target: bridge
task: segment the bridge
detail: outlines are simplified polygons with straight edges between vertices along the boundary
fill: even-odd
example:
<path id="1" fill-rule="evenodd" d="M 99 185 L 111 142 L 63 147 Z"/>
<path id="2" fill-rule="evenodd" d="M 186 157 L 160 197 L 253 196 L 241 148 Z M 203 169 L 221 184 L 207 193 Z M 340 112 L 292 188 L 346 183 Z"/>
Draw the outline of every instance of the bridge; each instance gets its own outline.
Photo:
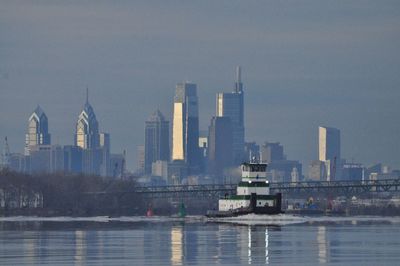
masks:
<path id="1" fill-rule="evenodd" d="M 323 195 L 330 196 L 357 196 L 371 194 L 400 193 L 400 177 L 399 179 L 356 181 L 316 181 L 290 182 L 270 183 L 270 190 L 272 194 L 280 192 L 286 197 L 297 196 Z M 114 191 L 110 192 L 106 191 L 92 193 L 97 195 L 106 194 L 117 194 L 121 196 L 128 193 L 137 193 L 149 198 L 185 198 L 189 197 L 196 198 L 214 198 L 235 193 L 237 184 L 204 184 L 202 185 L 185 185 L 163 186 L 140 186 L 131 190 L 121 191 Z"/>

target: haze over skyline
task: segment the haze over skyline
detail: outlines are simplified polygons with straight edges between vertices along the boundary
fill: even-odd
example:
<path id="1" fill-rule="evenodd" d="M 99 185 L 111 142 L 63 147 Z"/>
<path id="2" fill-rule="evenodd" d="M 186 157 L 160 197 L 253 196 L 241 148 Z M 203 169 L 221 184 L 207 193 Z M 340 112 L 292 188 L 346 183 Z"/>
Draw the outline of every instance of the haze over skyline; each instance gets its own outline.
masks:
<path id="1" fill-rule="evenodd" d="M 342 146 L 342 157 L 369 165 L 376 162 L 383 162 L 395 168 L 400 168 L 400 88 L 400 1 L 342 1 L 326 2 L 306 1 L 298 2 L 218 1 L 185 2 L 179 1 L 123 1 L 1 1 L 0 10 L 0 137 L 7 136 L 12 152 L 23 152 L 28 117 L 39 104 L 47 114 L 53 144 L 72 144 L 76 122 L 85 100 L 85 88 L 89 86 L 91 103 L 98 119 L 100 130 L 111 134 L 112 151 L 128 150 L 127 167 L 132 171 L 136 166 L 136 146 L 144 143 L 144 122 L 158 107 L 171 123 L 175 85 L 184 80 L 195 82 L 199 99 L 200 129 L 206 131 L 215 112 L 215 93 L 233 91 L 236 64 L 243 67 L 242 79 L 244 84 L 246 140 L 261 143 L 265 141 L 278 141 L 283 144 L 288 158 L 301 160 L 306 174 L 309 161 L 317 159 L 318 125 L 331 126 L 341 130 Z"/>

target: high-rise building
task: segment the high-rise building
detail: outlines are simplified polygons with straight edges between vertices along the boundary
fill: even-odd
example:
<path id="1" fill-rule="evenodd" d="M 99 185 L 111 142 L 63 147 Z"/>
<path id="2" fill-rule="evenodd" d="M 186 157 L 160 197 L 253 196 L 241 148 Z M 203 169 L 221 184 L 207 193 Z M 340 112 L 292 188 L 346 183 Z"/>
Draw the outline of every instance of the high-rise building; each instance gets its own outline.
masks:
<path id="1" fill-rule="evenodd" d="M 233 165 L 233 161 L 232 150 L 233 150 L 232 129 L 230 118 L 226 117 L 213 117 L 209 128 L 208 145 L 208 172 L 215 177 L 217 182 L 221 183 L 223 180 L 223 170 Z"/>
<path id="2" fill-rule="evenodd" d="M 341 157 L 340 154 L 340 130 L 335 128 L 327 127 L 321 127 L 320 125 L 319 130 L 319 160 L 322 161 L 326 161 L 330 160 L 332 161 L 336 158 L 337 161 L 339 161 Z"/>
<path id="3" fill-rule="evenodd" d="M 10 153 L 9 164 L 9 166 L 8 167 L 14 171 L 18 172 L 29 173 L 30 171 L 30 157 L 20 153 Z"/>
<path id="4" fill-rule="evenodd" d="M 125 153 L 121 153 L 123 154 L 111 154 L 110 157 L 110 166 L 111 172 L 112 172 L 110 176 L 111 176 L 114 178 L 123 178 L 125 173 L 126 168 L 125 170 L 126 165 L 125 160 Z"/>
<path id="5" fill-rule="evenodd" d="M 28 133 L 26 134 L 25 149 L 25 155 L 29 155 L 31 150 L 33 146 L 42 145 L 51 145 L 51 137 L 48 131 L 48 119 L 46 115 L 40 106 L 38 106 L 34 111 L 29 118 L 28 123 Z"/>
<path id="6" fill-rule="evenodd" d="M 75 145 L 82 148 L 82 161 L 83 159 L 82 167 L 83 173 L 92 175 L 96 175 L 105 174 L 102 170 L 103 156 L 103 150 L 100 146 L 100 140 L 99 127 L 97 119 L 92 106 L 90 105 L 88 97 L 88 88 L 86 91 L 86 101 L 82 110 L 78 118 L 76 126 L 75 141 Z"/>
<path id="7" fill-rule="evenodd" d="M 260 156 L 263 163 L 267 163 L 268 164 L 274 161 L 284 160 L 286 159 L 283 152 L 283 146 L 278 142 L 274 143 L 266 142 L 261 146 Z"/>
<path id="8" fill-rule="evenodd" d="M 137 148 L 137 166 L 136 173 L 137 175 L 141 175 L 144 174 L 145 166 L 145 146 L 143 145 L 138 145 Z"/>
<path id="9" fill-rule="evenodd" d="M 327 127 L 323 127 L 319 126 L 319 160 L 325 163 L 327 167 L 325 167 L 327 172 L 326 176 L 328 181 L 331 181 L 336 179 L 340 179 L 341 164 L 341 160 L 340 135 L 340 130 L 335 128 Z"/>
<path id="10" fill-rule="evenodd" d="M 102 161 L 101 165 L 100 174 L 103 176 L 113 176 L 113 172 L 111 170 L 110 160 L 111 140 L 110 135 L 111 134 L 103 132 L 99 134 L 99 144 L 101 148 L 102 152 Z"/>
<path id="11" fill-rule="evenodd" d="M 271 181 L 276 182 L 291 182 L 292 180 L 292 172 L 295 171 L 297 176 L 296 182 L 300 180 L 302 177 L 302 165 L 299 161 L 293 160 L 288 160 L 284 159 L 286 160 L 274 161 L 272 162 L 268 165 L 267 172 L 272 172 L 278 174 L 279 178 L 276 178 L 272 177 Z M 293 169 L 296 168 L 295 170 Z"/>
<path id="12" fill-rule="evenodd" d="M 326 164 L 323 162 L 318 160 L 314 160 L 313 162 L 312 160 L 309 166 L 309 172 L 308 179 L 312 181 L 326 181 L 326 173 L 327 173 L 325 168 Z"/>
<path id="13" fill-rule="evenodd" d="M 169 121 L 166 120 L 161 112 L 158 110 L 150 116 L 150 117 L 145 123 L 145 174 L 151 174 L 152 170 L 152 163 L 158 161 L 169 161 L 170 150 L 169 147 Z"/>
<path id="14" fill-rule="evenodd" d="M 38 146 L 33 146 L 28 157 L 30 162 L 30 166 L 29 173 L 55 173 L 64 171 L 64 151 L 62 146 L 58 145 L 36 145 Z"/>
<path id="15" fill-rule="evenodd" d="M 343 165 L 343 168 L 341 178 L 343 180 L 360 181 L 364 180 L 364 167 L 361 165 L 363 164 L 355 163 L 347 163 Z"/>
<path id="16" fill-rule="evenodd" d="M 93 149 L 98 148 L 100 144 L 99 135 L 98 120 L 97 122 L 96 116 L 92 107 L 89 102 L 88 97 L 88 91 L 87 89 L 86 101 L 84 105 L 83 109 L 80 114 L 76 125 L 75 144 L 83 149 Z"/>
<path id="17" fill-rule="evenodd" d="M 288 160 L 284 152 L 284 147 L 278 142 L 273 143 L 269 142 L 265 142 L 261 147 L 260 152 L 260 160 L 264 163 L 268 163 L 267 173 L 271 181 L 276 182 L 295 182 L 299 181 L 303 178 L 302 169 L 302 165 L 299 161 L 295 160 Z"/>
<path id="18" fill-rule="evenodd" d="M 194 173 L 199 170 L 200 152 L 198 145 L 199 131 L 198 104 L 197 89 L 196 84 L 184 82 L 177 84 L 174 100 L 173 122 L 172 155 L 172 161 L 180 160 L 185 162 L 189 168 L 189 173 Z"/>
<path id="19" fill-rule="evenodd" d="M 257 143 L 253 141 L 254 142 L 245 142 L 244 147 L 244 161 L 251 161 L 255 160 L 258 161 L 260 156 L 260 147 Z"/>
<path id="20" fill-rule="evenodd" d="M 83 159 L 82 148 L 79 147 L 74 145 L 66 145 L 68 146 L 64 146 L 64 172 L 67 173 L 77 174 L 81 174 L 83 170 Z"/>
<path id="21" fill-rule="evenodd" d="M 233 92 L 229 93 L 218 93 L 216 97 L 216 116 L 221 117 L 230 117 L 232 125 L 233 141 L 233 152 L 234 160 L 235 164 L 239 164 L 243 162 L 244 158 L 245 129 L 244 126 L 244 97 L 243 84 L 241 80 L 241 69 L 239 65 L 236 70 L 236 80 Z"/>

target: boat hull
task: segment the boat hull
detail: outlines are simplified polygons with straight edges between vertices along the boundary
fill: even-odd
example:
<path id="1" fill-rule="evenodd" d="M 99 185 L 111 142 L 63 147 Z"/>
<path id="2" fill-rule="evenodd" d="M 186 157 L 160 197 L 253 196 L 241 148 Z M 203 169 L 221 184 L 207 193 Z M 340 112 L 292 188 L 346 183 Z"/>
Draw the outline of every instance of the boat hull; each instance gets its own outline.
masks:
<path id="1" fill-rule="evenodd" d="M 284 213 L 281 209 L 281 197 L 282 197 L 281 193 L 279 193 L 274 196 L 275 197 L 276 205 L 274 206 L 268 206 L 258 207 L 256 203 L 257 203 L 257 196 L 254 194 L 251 195 L 250 202 L 250 206 L 246 208 L 241 208 L 233 209 L 225 211 L 208 211 L 206 215 L 207 217 L 211 218 L 234 217 L 251 214 L 259 214 L 274 215 Z"/>

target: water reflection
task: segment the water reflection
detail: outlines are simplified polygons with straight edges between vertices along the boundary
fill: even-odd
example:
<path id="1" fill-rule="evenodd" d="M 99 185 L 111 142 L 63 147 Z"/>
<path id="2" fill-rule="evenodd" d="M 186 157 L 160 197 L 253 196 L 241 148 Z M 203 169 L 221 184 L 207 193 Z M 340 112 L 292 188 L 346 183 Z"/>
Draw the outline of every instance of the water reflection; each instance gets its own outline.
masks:
<path id="1" fill-rule="evenodd" d="M 248 264 L 251 264 L 252 260 L 251 255 L 251 228 L 249 225 L 248 230 Z"/>
<path id="2" fill-rule="evenodd" d="M 75 255 L 74 257 L 75 261 L 75 265 L 83 265 L 85 264 L 86 246 L 86 231 L 82 231 L 78 230 L 80 231 L 75 231 Z"/>
<path id="3" fill-rule="evenodd" d="M 246 243 L 247 249 L 247 264 L 257 264 L 255 265 L 264 264 L 269 264 L 269 236 L 268 227 L 247 226 L 247 239 Z"/>
<path id="4" fill-rule="evenodd" d="M 24 238 L 23 242 L 25 257 L 24 255 L 25 260 L 28 265 L 32 265 L 35 264 L 36 252 L 36 244 L 35 237 L 33 232 L 27 231 L 28 232 L 24 232 Z"/>
<path id="5" fill-rule="evenodd" d="M 49 223 L 39 230 L 32 230 L 33 225 L 28 224 L 26 230 L 20 224 L 12 230 L 11 225 L 2 226 L 8 230 L 0 230 L 0 265 L 54 265 L 58 264 L 73 265 L 219 265 L 258 265 L 271 264 L 282 265 L 293 264 L 311 265 L 332 263 L 343 265 L 355 263 L 376 265 L 387 264 L 397 265 L 399 260 L 400 238 L 399 224 L 363 224 L 353 225 L 349 222 L 345 224 L 333 225 L 328 223 L 324 224 L 283 226 L 279 227 L 269 226 L 254 226 L 231 224 L 199 223 L 171 223 L 138 223 L 106 225 L 98 223 L 95 228 L 93 224 L 71 223 L 67 224 Z"/>
<path id="6" fill-rule="evenodd" d="M 171 230 L 171 261 L 172 265 L 182 265 L 183 253 L 183 233 L 182 226 L 173 226 Z"/>
<path id="7" fill-rule="evenodd" d="M 266 264 L 269 264 L 269 252 L 268 247 L 269 249 L 269 239 L 268 228 L 265 228 L 265 260 Z"/>
<path id="8" fill-rule="evenodd" d="M 324 226 L 318 226 L 317 235 L 318 254 L 318 260 L 320 264 L 325 263 L 323 264 L 327 263 L 327 246 L 326 231 L 326 227 Z"/>

